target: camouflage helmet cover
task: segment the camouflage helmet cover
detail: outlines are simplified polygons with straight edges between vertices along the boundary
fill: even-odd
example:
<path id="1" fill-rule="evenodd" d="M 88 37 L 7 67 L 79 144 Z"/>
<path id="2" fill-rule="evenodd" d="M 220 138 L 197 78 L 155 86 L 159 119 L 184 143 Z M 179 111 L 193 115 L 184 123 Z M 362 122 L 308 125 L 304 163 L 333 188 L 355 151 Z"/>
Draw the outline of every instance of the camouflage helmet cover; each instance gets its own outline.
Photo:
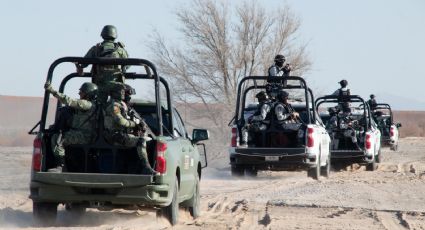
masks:
<path id="1" fill-rule="evenodd" d="M 113 40 L 117 38 L 117 30 L 115 26 L 111 25 L 107 25 L 105 26 L 104 26 L 101 33 L 101 37 L 104 39 L 111 39 Z"/>
<path id="2" fill-rule="evenodd" d="M 80 91 L 87 95 L 87 97 L 92 98 L 97 95 L 98 88 L 96 84 L 90 82 L 86 82 L 82 84 L 80 88 Z"/>

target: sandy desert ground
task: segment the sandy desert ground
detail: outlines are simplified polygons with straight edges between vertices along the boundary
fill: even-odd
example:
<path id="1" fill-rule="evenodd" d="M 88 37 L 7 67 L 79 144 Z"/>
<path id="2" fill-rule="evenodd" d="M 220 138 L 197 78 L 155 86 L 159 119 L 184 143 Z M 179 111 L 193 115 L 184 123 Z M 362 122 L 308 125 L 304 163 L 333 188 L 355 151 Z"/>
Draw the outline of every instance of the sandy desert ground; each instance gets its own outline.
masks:
<path id="1" fill-rule="evenodd" d="M 305 172 L 260 172 L 257 178 L 249 178 L 235 179 L 231 177 L 226 158 L 216 162 L 204 172 L 201 184 L 202 216 L 194 221 L 184 209 L 180 213 L 180 223 L 172 229 L 425 229 L 425 138 L 403 138 L 398 153 L 387 149 L 383 152 L 384 158 L 377 171 L 369 172 L 362 167 L 355 165 L 339 171 L 333 171 L 329 179 L 323 178 L 319 181 L 307 178 Z M 29 174 L 32 148 L 0 147 L 0 229 L 36 229 L 32 223 L 32 204 L 28 197 Z M 82 219 L 76 220 L 60 206 L 58 214 L 57 226 L 49 229 L 165 229 L 172 228 L 165 219 L 156 217 L 155 212 L 118 210 L 110 212 L 101 212 L 91 208 Z"/>

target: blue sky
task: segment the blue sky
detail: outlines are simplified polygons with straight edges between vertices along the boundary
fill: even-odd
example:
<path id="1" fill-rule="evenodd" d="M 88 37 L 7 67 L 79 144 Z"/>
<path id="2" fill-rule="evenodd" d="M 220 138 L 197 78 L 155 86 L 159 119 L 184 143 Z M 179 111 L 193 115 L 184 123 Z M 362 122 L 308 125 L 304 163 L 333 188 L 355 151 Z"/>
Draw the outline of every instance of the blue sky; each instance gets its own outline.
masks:
<path id="1" fill-rule="evenodd" d="M 396 98 L 402 102 L 410 103 L 412 107 L 425 108 L 425 99 L 422 95 L 425 76 L 424 60 L 425 52 L 425 1 L 417 0 L 358 0 L 354 1 L 330 0 L 315 1 L 311 0 L 287 0 L 286 2 L 302 20 L 299 43 L 308 43 L 309 56 L 313 62 L 312 70 L 306 75 L 309 85 L 320 93 L 331 93 L 338 87 L 337 82 L 342 78 L 347 79 L 352 92 L 366 97 L 372 92 L 382 99 Z M 150 53 L 144 43 L 154 28 L 174 42 L 179 42 L 178 25 L 173 13 L 179 4 L 190 2 L 181 0 L 133 1 L 96 1 L 84 1 L 80 0 L 66 1 L 43 0 L 43 1 L 16 0 L 1 2 L 0 13 L 1 42 L 3 54 L 0 58 L 2 69 L 0 80 L 0 95 L 42 96 L 44 83 L 48 67 L 55 59 L 65 56 L 82 56 L 91 46 L 100 41 L 100 30 L 106 24 L 113 24 L 118 28 L 119 40 L 124 42 L 131 57 L 150 58 Z M 272 9 L 285 3 L 280 0 L 263 0 L 259 2 L 267 8 Z"/>

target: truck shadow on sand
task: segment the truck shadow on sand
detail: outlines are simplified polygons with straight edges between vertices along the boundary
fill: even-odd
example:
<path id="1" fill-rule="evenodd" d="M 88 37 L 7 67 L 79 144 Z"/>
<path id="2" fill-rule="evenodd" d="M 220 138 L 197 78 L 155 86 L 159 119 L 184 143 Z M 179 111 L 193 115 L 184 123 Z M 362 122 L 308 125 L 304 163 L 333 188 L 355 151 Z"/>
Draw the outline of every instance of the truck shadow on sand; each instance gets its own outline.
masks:
<path id="1" fill-rule="evenodd" d="M 58 227 L 94 227 L 104 225 L 110 225 L 114 226 L 117 223 L 123 224 L 127 223 L 134 226 L 141 226 L 146 225 L 146 222 L 150 223 L 154 223 L 158 226 L 166 227 L 167 225 L 166 221 L 160 218 L 155 218 L 155 213 L 140 211 L 106 212 L 102 212 L 94 210 L 88 210 L 82 217 L 78 218 L 66 211 L 62 210 L 58 210 L 56 224 L 53 226 Z M 7 207 L 7 208 L 0 209 L 0 224 L 2 228 L 21 228 L 36 227 L 33 220 L 31 211 L 23 211 Z"/>

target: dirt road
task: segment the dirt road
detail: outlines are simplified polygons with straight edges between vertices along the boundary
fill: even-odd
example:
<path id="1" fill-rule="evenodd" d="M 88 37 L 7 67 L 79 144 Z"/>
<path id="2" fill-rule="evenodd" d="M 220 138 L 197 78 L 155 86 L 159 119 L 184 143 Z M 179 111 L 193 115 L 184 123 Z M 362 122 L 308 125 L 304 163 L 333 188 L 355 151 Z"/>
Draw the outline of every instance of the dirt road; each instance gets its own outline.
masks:
<path id="1" fill-rule="evenodd" d="M 356 165 L 337 172 L 333 171 L 330 178 L 317 181 L 306 177 L 306 172 L 260 172 L 257 178 L 233 179 L 230 174 L 226 159 L 215 164 L 215 168 L 210 167 L 204 174 L 201 182 L 202 206 L 202 216 L 196 220 L 192 220 L 188 213 L 182 210 L 180 214 L 180 223 L 173 229 L 425 229 L 425 138 L 406 138 L 401 141 L 399 151 L 393 152 L 386 149 L 383 153 L 384 159 L 376 172 L 370 172 Z M 0 176 L 0 228 L 8 229 L 13 228 L 32 228 L 32 203 L 27 197 L 31 148 L 0 148 L 1 167 Z M 81 220 L 75 221 L 60 205 L 57 224 L 60 229 L 166 229 L 171 227 L 163 218 L 156 218 L 154 212 L 117 210 L 112 212 L 101 212 L 91 208 Z"/>

